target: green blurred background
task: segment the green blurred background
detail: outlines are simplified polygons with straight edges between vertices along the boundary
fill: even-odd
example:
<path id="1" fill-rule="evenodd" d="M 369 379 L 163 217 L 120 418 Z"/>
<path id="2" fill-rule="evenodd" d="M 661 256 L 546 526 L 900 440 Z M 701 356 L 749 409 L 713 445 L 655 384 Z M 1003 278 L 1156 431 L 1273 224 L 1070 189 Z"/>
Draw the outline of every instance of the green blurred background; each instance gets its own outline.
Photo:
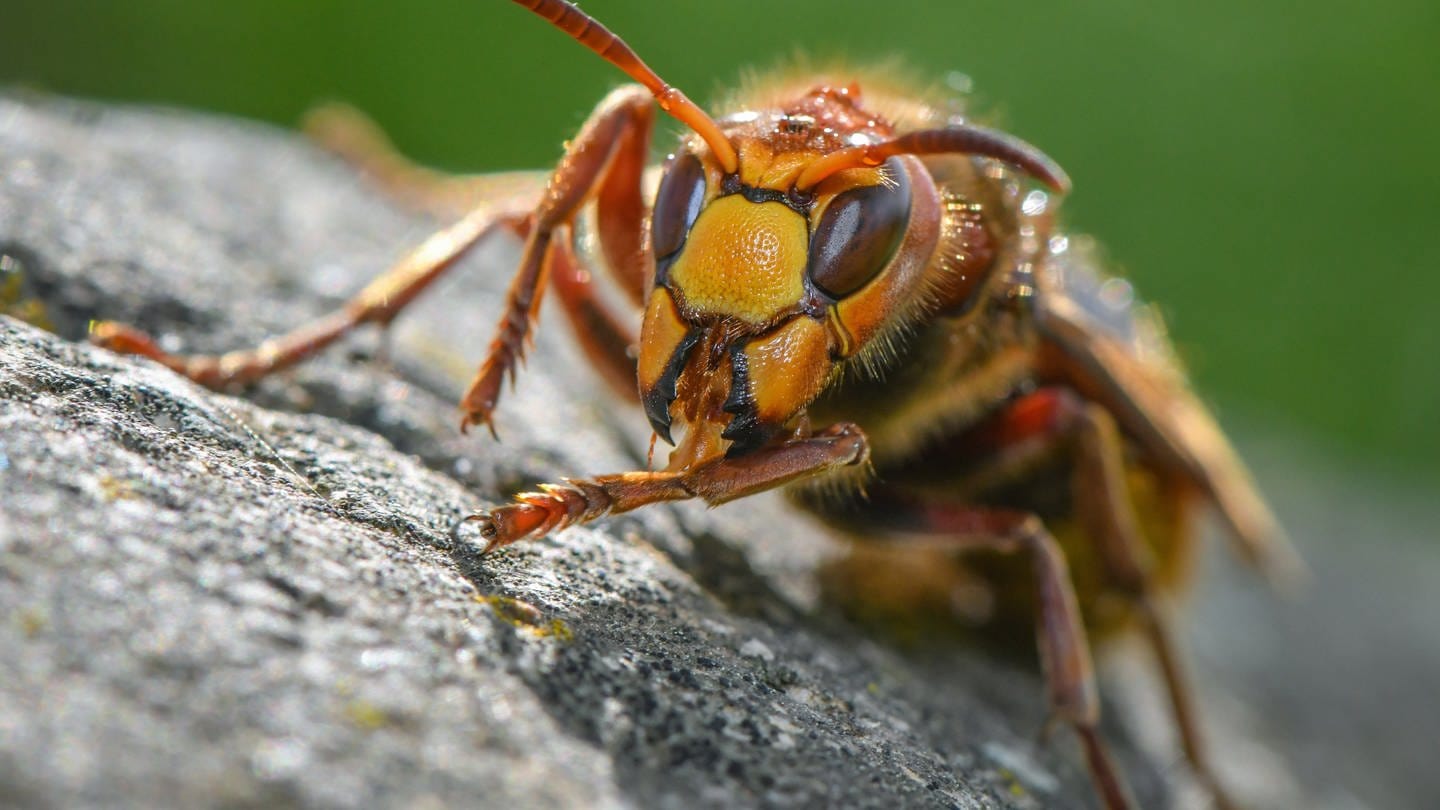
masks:
<path id="1" fill-rule="evenodd" d="M 1222 406 L 1223 418 L 1332 447 L 1357 462 L 1440 483 L 1440 263 L 1435 260 L 1440 181 L 1440 4 L 1432 0 L 1380 0 L 1363 6 L 1329 0 L 1260 4 L 1228 0 L 1163 9 L 1139 0 L 925 3 L 840 0 L 680 3 L 593 0 L 584 7 L 626 38 L 662 74 L 700 100 L 734 81 L 745 66 L 767 66 L 796 51 L 868 61 L 896 55 L 937 78 L 958 70 L 974 79 L 977 106 L 1057 157 L 1077 181 L 1066 210 L 1076 227 L 1100 236 L 1111 256 L 1163 310 L 1203 392 Z M 291 124 L 315 101 L 334 97 L 352 102 L 376 117 L 407 153 L 440 166 L 469 171 L 545 166 L 619 74 L 523 10 L 501 0 L 248 0 L 235 4 L 183 0 L 0 0 L 0 81 L 77 95 L 183 105 Z"/>

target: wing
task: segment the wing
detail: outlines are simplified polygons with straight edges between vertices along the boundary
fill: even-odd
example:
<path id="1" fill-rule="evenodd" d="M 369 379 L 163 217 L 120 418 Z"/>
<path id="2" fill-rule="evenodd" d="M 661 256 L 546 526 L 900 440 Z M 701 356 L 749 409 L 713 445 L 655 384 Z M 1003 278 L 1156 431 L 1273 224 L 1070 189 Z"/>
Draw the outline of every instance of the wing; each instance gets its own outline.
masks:
<path id="1" fill-rule="evenodd" d="M 1210 412 L 1191 389 L 1179 359 L 1175 355 L 1158 314 L 1150 307 L 1135 301 L 1129 282 L 1100 272 L 1091 247 L 1082 239 L 1059 243 L 1038 285 L 1037 316 L 1050 366 L 1088 396 L 1110 409 L 1126 433 L 1163 464 L 1179 472 L 1212 500 L 1244 557 L 1275 579 L 1283 581 L 1299 576 L 1303 567 L 1245 467 Z"/>

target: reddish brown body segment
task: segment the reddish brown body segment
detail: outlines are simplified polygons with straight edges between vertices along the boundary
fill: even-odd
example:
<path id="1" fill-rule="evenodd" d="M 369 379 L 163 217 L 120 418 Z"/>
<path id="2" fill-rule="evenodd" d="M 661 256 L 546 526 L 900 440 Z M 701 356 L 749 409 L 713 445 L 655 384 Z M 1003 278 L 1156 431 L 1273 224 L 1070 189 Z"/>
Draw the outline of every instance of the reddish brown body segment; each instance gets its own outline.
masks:
<path id="1" fill-rule="evenodd" d="M 362 324 L 384 325 L 495 227 L 526 240 L 490 352 L 462 401 L 462 425 L 491 424 L 506 378 L 518 371 L 546 290 L 553 288 L 585 351 L 622 396 L 639 401 L 657 436 L 676 445 L 664 468 L 561 481 L 471 518 L 491 549 L 653 503 L 697 498 L 713 505 L 786 485 L 796 501 L 856 537 L 856 565 L 832 578 L 887 610 L 948 603 L 955 580 L 933 575 L 951 569 L 988 583 L 1000 616 L 1033 620 L 1052 712 L 1077 731 L 1101 801 L 1112 810 L 1133 804 L 1096 731 L 1099 717 L 1087 633 L 1136 628 L 1148 639 L 1166 681 L 1186 758 L 1221 806 L 1233 806 L 1210 769 L 1162 602 L 1185 580 L 1193 507 L 1208 504 L 1224 519 L 1245 558 L 1272 568 L 1290 561 L 1278 528 L 1223 435 L 1189 388 L 1153 311 L 1128 299 L 1128 286 L 1100 270 L 1092 250 L 1055 227 L 1054 209 L 1070 182 L 1059 166 L 1029 144 L 947 112 L 945 100 L 839 73 L 782 80 L 744 90 L 715 119 L 667 84 L 610 31 L 562 0 L 518 0 L 641 83 L 611 92 L 577 134 L 542 189 L 483 201 L 332 315 L 255 349 L 214 357 L 171 356 L 138 330 L 101 322 L 93 336 L 116 350 L 145 354 L 209 386 L 243 384 L 298 362 Z M 351 114 L 330 112 L 322 136 L 403 197 L 432 207 L 476 191 L 408 165 Z M 657 189 L 645 177 L 655 103 L 694 130 L 663 168 Z M 594 293 L 594 270 L 603 268 L 643 314 L 638 330 Z M 577 216 L 593 204 L 597 248 L 591 256 L 573 246 Z M 886 577 L 919 553 L 926 577 Z"/>

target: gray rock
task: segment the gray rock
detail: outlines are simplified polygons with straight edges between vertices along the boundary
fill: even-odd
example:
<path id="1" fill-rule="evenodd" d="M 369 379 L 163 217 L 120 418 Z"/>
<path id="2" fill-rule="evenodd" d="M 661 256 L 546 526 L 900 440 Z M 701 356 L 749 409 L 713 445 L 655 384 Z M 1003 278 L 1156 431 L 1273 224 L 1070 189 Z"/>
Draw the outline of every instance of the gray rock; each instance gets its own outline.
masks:
<path id="1" fill-rule="evenodd" d="M 1090 807 L 1094 800 L 1072 740 L 1036 741 L 1044 716 L 1039 681 L 1028 664 L 949 644 L 903 652 L 838 620 L 816 594 L 814 566 L 839 550 L 827 535 L 768 496 L 710 512 L 689 505 L 650 508 L 484 558 L 448 533 L 455 520 L 526 483 L 643 465 L 644 420 L 608 399 L 559 324 L 546 321 L 530 366 L 498 415 L 503 442 L 457 433 L 454 401 L 487 342 L 515 248 L 497 239 L 396 325 L 392 366 L 370 361 L 375 337 L 365 334 L 234 399 L 204 390 L 151 363 L 85 346 L 86 323 L 97 316 L 139 324 L 192 351 L 245 346 L 325 312 L 437 225 L 389 206 L 347 169 L 296 138 L 255 125 L 183 114 L 0 96 L 0 251 L 7 276 L 57 335 L 0 316 L 0 740 L 0 806 L 612 807 L 737 806 Z M 1107 730 L 1145 807 L 1189 806 L 1181 770 L 1165 754 L 1141 753 L 1118 721 Z M 1263 770 L 1242 761 L 1227 768 L 1275 807 L 1298 802 L 1298 780 L 1271 747 L 1221 726 L 1218 748 L 1241 743 L 1269 757 Z"/>

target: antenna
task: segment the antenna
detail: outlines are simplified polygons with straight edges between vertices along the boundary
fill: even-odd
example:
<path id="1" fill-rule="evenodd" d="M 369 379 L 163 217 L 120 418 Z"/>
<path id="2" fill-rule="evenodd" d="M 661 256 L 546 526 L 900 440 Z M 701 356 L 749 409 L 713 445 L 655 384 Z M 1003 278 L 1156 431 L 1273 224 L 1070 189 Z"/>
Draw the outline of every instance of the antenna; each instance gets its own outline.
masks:
<path id="1" fill-rule="evenodd" d="M 649 89 L 662 109 L 694 131 L 707 143 L 726 172 L 732 174 L 738 170 L 738 157 L 735 150 L 713 119 L 679 90 L 665 82 L 621 39 L 602 24 L 565 0 L 513 0 L 540 16 Z"/>
<path id="2" fill-rule="evenodd" d="M 830 176 L 845 169 L 878 166 L 891 156 L 902 154 L 932 154 L 963 153 L 993 158 L 1017 166 L 1058 193 L 1067 194 L 1072 184 L 1067 174 L 1057 163 L 1037 148 L 1007 133 L 974 125 L 963 124 L 949 127 L 911 132 L 880 143 L 841 149 L 813 162 L 802 171 L 795 183 L 796 190 L 808 191 Z"/>

